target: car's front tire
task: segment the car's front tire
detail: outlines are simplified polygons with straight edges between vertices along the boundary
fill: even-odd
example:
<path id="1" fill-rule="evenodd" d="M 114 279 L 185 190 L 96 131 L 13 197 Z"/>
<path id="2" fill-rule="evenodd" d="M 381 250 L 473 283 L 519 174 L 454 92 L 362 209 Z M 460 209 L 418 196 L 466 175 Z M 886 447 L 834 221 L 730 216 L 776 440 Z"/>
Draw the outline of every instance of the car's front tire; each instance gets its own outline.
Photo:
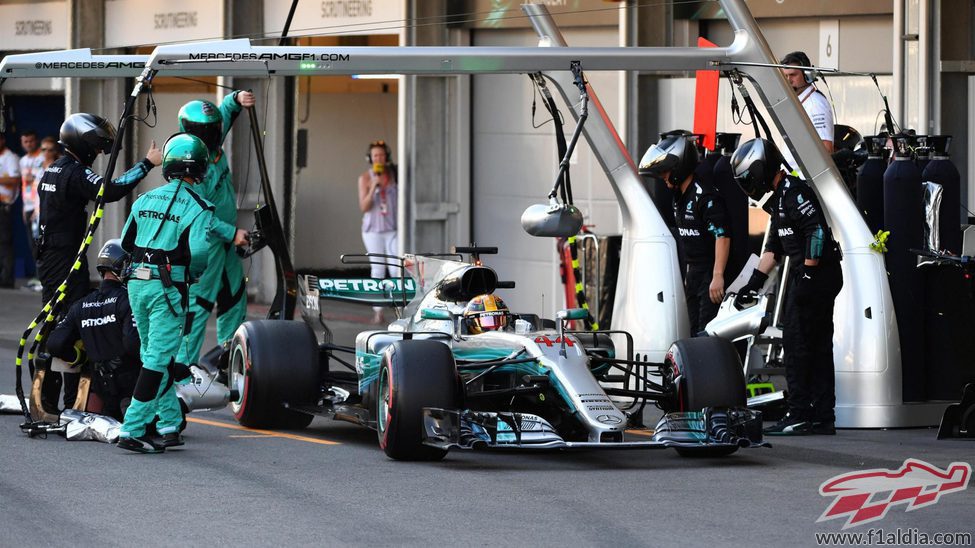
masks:
<path id="1" fill-rule="evenodd" d="M 666 356 L 666 377 L 674 383 L 675 394 L 672 411 L 700 411 L 707 407 L 717 408 L 746 407 L 746 392 L 743 368 L 735 348 L 731 342 L 717 337 L 698 337 L 676 341 Z M 726 447 L 699 447 L 675 448 L 679 454 L 686 457 L 717 457 L 730 455 L 738 450 L 737 446 Z"/>
<path id="2" fill-rule="evenodd" d="M 378 391 L 376 417 L 379 444 L 388 457 L 398 460 L 436 461 L 444 458 L 448 451 L 423 444 L 423 407 L 455 409 L 458 403 L 457 370 L 450 348 L 441 342 L 422 340 L 405 340 L 393 343 L 383 353 L 378 382 Z"/>

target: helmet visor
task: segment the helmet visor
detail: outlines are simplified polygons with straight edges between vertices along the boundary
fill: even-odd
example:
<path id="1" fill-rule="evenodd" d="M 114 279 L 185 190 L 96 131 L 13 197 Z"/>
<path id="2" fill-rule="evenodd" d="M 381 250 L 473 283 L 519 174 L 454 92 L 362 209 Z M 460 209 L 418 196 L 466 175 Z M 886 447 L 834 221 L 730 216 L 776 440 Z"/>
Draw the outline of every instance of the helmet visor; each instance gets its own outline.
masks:
<path id="1" fill-rule="evenodd" d="M 507 324 L 507 312 L 499 311 L 481 313 L 476 320 L 479 326 L 482 331 L 491 331 L 503 329 Z"/>
<path id="2" fill-rule="evenodd" d="M 672 171 L 676 166 L 678 162 L 676 157 L 657 145 L 653 145 L 644 155 L 640 162 L 638 170 L 640 175 L 659 178 L 665 173 Z"/>
<path id="3" fill-rule="evenodd" d="M 222 124 L 218 123 L 198 123 L 190 121 L 183 121 L 184 131 L 201 139 L 207 147 L 211 153 L 216 153 L 220 148 L 222 137 Z"/>
<path id="4" fill-rule="evenodd" d="M 735 177 L 735 180 L 743 192 L 750 198 L 757 201 L 758 200 L 767 193 L 768 189 L 758 180 L 763 175 L 746 172 L 744 174 Z"/>

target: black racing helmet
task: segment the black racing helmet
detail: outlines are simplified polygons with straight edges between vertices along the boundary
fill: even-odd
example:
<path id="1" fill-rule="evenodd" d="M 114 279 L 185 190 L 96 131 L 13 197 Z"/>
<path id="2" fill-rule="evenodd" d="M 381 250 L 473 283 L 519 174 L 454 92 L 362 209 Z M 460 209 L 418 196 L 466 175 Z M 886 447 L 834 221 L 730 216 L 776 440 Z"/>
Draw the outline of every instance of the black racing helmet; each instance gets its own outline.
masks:
<path id="1" fill-rule="evenodd" d="M 209 167 L 209 154 L 206 146 L 201 139 L 188 133 L 177 133 L 169 138 L 163 148 L 162 159 L 162 170 L 164 178 L 168 181 L 176 179 L 190 178 L 197 182 L 203 179 Z"/>
<path id="2" fill-rule="evenodd" d="M 109 153 L 116 137 L 115 127 L 107 120 L 99 116 L 88 113 L 77 113 L 68 117 L 61 125 L 58 143 L 73 154 L 83 165 L 90 166 L 99 153 Z"/>
<path id="3" fill-rule="evenodd" d="M 101 273 L 111 272 L 121 278 L 125 277 L 129 268 L 130 260 L 130 256 L 122 247 L 122 240 L 116 238 L 106 242 L 98 253 L 96 270 Z"/>
<path id="4" fill-rule="evenodd" d="M 218 152 L 222 143 L 223 134 L 222 117 L 218 108 L 214 103 L 204 100 L 195 100 L 187 103 L 178 111 L 179 130 L 197 136 L 204 142 L 212 156 Z"/>
<path id="5" fill-rule="evenodd" d="M 754 200 L 758 200 L 772 189 L 772 183 L 777 173 L 781 170 L 782 156 L 775 144 L 767 139 L 756 138 L 748 141 L 739 146 L 731 158 L 731 165 L 735 180 L 745 194 Z"/>
<path id="6" fill-rule="evenodd" d="M 665 134 L 657 144 L 650 147 L 641 159 L 639 166 L 640 175 L 661 178 L 663 173 L 670 172 L 669 182 L 674 185 L 678 185 L 694 172 L 700 161 L 700 156 L 692 136 L 680 133 L 676 134 Z"/>

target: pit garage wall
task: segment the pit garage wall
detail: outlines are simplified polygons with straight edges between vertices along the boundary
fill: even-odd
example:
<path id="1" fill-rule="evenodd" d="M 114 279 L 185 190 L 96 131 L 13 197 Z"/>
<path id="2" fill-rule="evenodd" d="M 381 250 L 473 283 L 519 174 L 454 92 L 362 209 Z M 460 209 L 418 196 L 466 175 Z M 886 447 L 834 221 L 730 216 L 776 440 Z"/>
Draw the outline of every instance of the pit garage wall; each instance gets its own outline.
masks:
<path id="1" fill-rule="evenodd" d="M 534 87 L 525 75 L 479 75 L 472 78 L 472 165 L 470 214 L 472 218 L 472 238 L 478 245 L 499 246 L 499 256 L 485 258 L 503 280 L 516 280 L 516 289 L 498 291 L 514 311 L 540 312 L 550 318 L 557 309 L 564 307 L 564 292 L 559 282 L 559 266 L 554 239 L 530 237 L 520 226 L 520 214 L 531 204 L 544 203 L 554 183 L 559 161 L 552 122 L 533 128 L 531 109 Z M 574 199 L 585 215 L 585 223 L 600 235 L 621 233 L 621 220 L 617 202 L 607 179 L 584 139 L 580 139 L 570 167 Z M 473 30 L 472 46 L 537 46 L 537 36 L 531 29 Z M 614 72 L 585 73 L 607 112 L 618 126 L 620 118 L 619 74 Z M 620 42 L 616 27 L 562 28 L 563 33 L 569 46 L 615 46 Z M 575 127 L 572 116 L 557 90 L 548 85 L 566 122 L 563 128 L 568 141 Z M 537 96 L 534 126 L 551 118 Z M 577 91 L 569 90 L 570 97 L 578 97 Z"/>
<path id="2" fill-rule="evenodd" d="M 361 237 L 361 213 L 358 206 L 357 179 L 369 166 L 365 158 L 370 141 L 385 139 L 393 152 L 393 161 L 399 163 L 397 152 L 397 93 L 372 93 L 314 93 L 300 96 L 297 106 L 298 127 L 308 131 L 308 166 L 297 171 L 296 184 L 296 236 L 294 242 L 296 267 L 307 269 L 331 269 L 339 267 L 341 253 L 365 253 Z"/>

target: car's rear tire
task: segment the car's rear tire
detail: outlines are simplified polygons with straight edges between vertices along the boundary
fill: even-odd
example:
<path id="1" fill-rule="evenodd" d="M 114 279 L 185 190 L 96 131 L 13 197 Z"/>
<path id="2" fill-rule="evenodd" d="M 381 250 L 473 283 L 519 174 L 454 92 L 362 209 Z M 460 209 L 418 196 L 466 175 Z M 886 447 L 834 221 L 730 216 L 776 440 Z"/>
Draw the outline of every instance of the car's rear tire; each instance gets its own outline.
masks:
<path id="1" fill-rule="evenodd" d="M 698 337 L 676 341 L 666 356 L 666 375 L 671 381 L 677 380 L 673 411 L 700 411 L 706 407 L 746 407 L 746 390 L 742 364 L 734 346 L 730 341 L 716 337 Z M 738 450 L 737 446 L 727 447 L 709 447 L 675 448 L 679 454 L 686 457 L 718 457 L 730 455 Z"/>
<path id="2" fill-rule="evenodd" d="M 303 322 L 279 320 L 246 321 L 237 331 L 231 345 L 228 373 L 229 388 L 238 390 L 239 398 L 229 404 L 240 425 L 257 428 L 302 429 L 309 425 L 314 416 L 284 408 L 283 403 L 309 403 L 315 400 L 319 386 L 318 344 L 311 329 Z"/>
<path id="3" fill-rule="evenodd" d="M 448 451 L 422 444 L 423 424 L 422 408 L 429 407 L 456 409 L 458 402 L 458 389 L 456 365 L 449 347 L 441 342 L 422 340 L 395 341 L 383 353 L 378 382 L 376 421 L 379 444 L 389 458 L 400 460 L 436 461 L 444 458 Z"/>

